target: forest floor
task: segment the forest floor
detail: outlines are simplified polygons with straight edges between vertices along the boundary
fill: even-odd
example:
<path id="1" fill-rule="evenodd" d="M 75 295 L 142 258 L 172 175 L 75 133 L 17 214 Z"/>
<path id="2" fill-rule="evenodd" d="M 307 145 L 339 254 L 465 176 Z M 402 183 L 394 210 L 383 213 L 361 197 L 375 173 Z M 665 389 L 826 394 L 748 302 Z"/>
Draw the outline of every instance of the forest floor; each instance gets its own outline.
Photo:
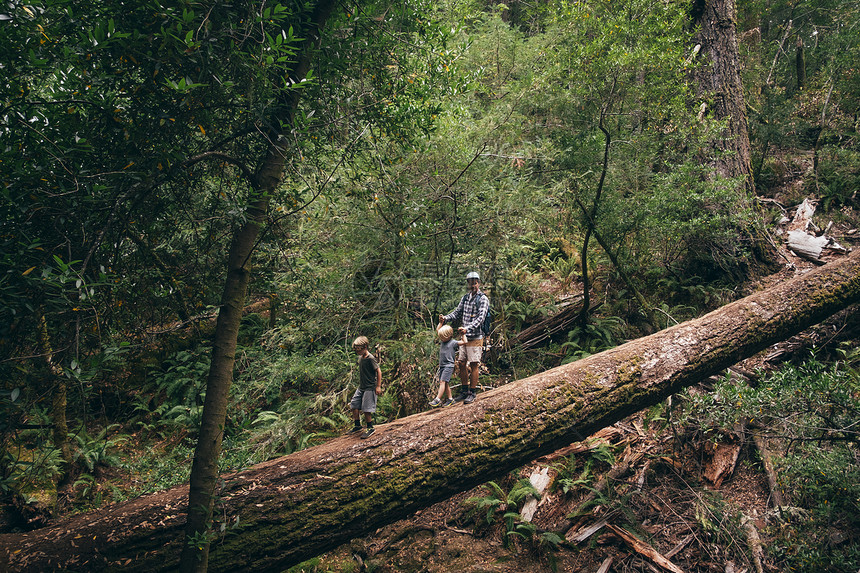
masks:
<path id="1" fill-rule="evenodd" d="M 748 534 L 739 521 L 743 515 L 749 517 L 765 540 L 768 527 L 777 522 L 768 510 L 769 486 L 754 448 L 737 436 L 726 437 L 730 448 L 736 447 L 739 457 L 731 474 L 717 486 L 705 476 L 714 471 L 714 442 L 699 436 L 674 436 L 669 428 L 663 431 L 648 430 L 642 413 L 601 432 L 609 435 L 578 456 L 593 457 L 595 449 L 618 451 L 615 465 L 603 463 L 602 471 L 615 474 L 599 489 L 600 473 L 591 476 L 590 488 L 579 486 L 566 495 L 560 485 L 567 476 L 565 457 L 531 464 L 499 484 L 506 491 L 518 480 L 546 470 L 552 480 L 532 520 L 536 532 L 525 537 L 505 535 L 504 507 L 498 509 L 489 523 L 485 511 L 471 512 L 475 499 L 493 495 L 489 487 L 479 486 L 386 527 L 361 540 L 355 540 L 316 560 L 316 571 L 350 571 L 349 562 L 360 564 L 359 570 L 383 572 L 504 572 L 655 571 L 672 570 L 659 565 L 660 556 L 686 572 L 754 571 Z M 557 531 L 566 541 L 555 545 L 539 541 L 543 531 Z M 579 518 L 566 517 L 581 507 Z M 639 541 L 626 537 L 629 530 Z"/>
<path id="2" fill-rule="evenodd" d="M 672 404 L 668 401 L 663 407 L 637 413 L 563 452 L 542 458 L 497 482 L 464 492 L 297 567 L 290 571 L 459 572 L 611 572 L 669 571 L 729 573 L 781 571 L 777 556 L 768 554 L 770 540 L 799 516 L 797 508 L 776 508 L 767 473 L 751 430 L 742 426 L 704 433 L 699 428 L 683 427 L 667 421 L 661 416 L 671 417 Z M 810 347 L 829 336 L 826 324 L 773 346 L 737 366 L 742 375 L 773 369 L 781 363 L 806 353 Z M 506 503 L 518 481 L 543 474 L 550 480 L 530 522 L 517 515 L 518 505 Z M 749 288 L 757 291 L 815 268 L 816 264 L 780 247 L 782 269 Z M 846 248 L 860 239 L 850 223 L 833 230 Z M 831 543 L 860 543 L 860 531 L 831 531 Z M 708 392 L 712 380 L 690 390 Z M 675 395 L 676 409 L 683 398 Z"/>

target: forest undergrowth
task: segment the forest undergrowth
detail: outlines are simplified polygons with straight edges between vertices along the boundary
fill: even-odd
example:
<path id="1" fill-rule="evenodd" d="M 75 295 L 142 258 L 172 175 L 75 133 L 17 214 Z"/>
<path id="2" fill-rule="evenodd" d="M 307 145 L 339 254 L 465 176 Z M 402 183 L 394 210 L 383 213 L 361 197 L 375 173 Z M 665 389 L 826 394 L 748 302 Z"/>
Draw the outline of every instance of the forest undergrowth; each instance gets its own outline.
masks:
<path id="1" fill-rule="evenodd" d="M 850 311 L 805 334 L 646 411 L 637 414 L 572 447 L 573 453 L 559 452 L 433 507 L 293 569 L 297 571 L 591 571 L 610 563 L 613 571 L 641 571 L 655 562 L 650 550 L 688 571 L 855 571 L 860 565 L 860 482 L 856 425 L 860 415 L 860 322 Z M 31 499 L 22 514 L 30 523 L 7 522 L 6 528 L 33 528 L 53 517 L 84 511 L 186 482 L 201 410 L 209 352 L 205 344 L 175 351 L 157 368 L 151 368 L 135 393 L 117 400 L 128 416 L 121 424 L 109 415 L 110 401 L 102 399 L 101 421 L 74 430 L 77 473 L 59 492 L 48 486 L 60 459 L 46 447 L 44 431 L 34 428 L 23 433 L 20 472 L 12 476 Z M 344 346 L 280 353 L 296 336 L 269 327 L 266 315 L 250 314 L 243 323 L 236 376 L 225 435 L 221 471 L 236 470 L 340 436 L 349 425 L 347 403 L 356 379 L 354 358 Z M 380 401 L 378 423 L 422 410 L 435 390 L 432 377 L 437 351 L 431 330 L 422 330 L 405 339 L 377 341 L 374 349 L 382 364 L 386 390 Z M 492 352 L 481 379 L 485 389 L 618 343 L 619 319 L 596 317 L 590 337 L 576 330 L 557 343 L 529 352 Z M 541 500 L 528 520 L 523 511 L 530 499 Z M 552 277 L 541 280 L 541 289 L 560 288 Z M 525 324 L 528 319 L 512 313 L 503 319 Z M 535 488 L 542 472 L 548 484 Z"/>

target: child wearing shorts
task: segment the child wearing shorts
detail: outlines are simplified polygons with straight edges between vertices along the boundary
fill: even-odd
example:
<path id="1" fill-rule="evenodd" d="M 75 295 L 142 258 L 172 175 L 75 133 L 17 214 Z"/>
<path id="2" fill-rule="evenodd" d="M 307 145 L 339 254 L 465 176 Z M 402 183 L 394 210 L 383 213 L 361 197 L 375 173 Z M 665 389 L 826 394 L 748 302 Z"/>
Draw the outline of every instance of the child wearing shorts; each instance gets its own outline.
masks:
<path id="1" fill-rule="evenodd" d="M 439 360 L 439 365 L 436 377 L 439 381 L 439 388 L 436 398 L 429 402 L 430 407 L 444 407 L 454 403 L 450 386 L 450 380 L 453 373 L 458 347 L 462 342 L 453 339 L 453 328 L 448 325 L 442 325 L 437 330 L 437 335 L 440 341 Z"/>
<path id="2" fill-rule="evenodd" d="M 362 430 L 361 421 L 361 413 L 363 413 L 366 423 L 366 431 L 362 434 L 361 439 L 367 438 L 374 433 L 375 429 L 372 422 L 372 415 L 376 409 L 378 396 L 382 391 L 382 378 L 381 371 L 374 356 L 369 352 L 369 339 L 364 336 L 360 336 L 353 341 L 353 349 L 359 357 L 359 386 L 352 398 L 350 404 L 354 426 L 349 433 L 355 433 Z"/>

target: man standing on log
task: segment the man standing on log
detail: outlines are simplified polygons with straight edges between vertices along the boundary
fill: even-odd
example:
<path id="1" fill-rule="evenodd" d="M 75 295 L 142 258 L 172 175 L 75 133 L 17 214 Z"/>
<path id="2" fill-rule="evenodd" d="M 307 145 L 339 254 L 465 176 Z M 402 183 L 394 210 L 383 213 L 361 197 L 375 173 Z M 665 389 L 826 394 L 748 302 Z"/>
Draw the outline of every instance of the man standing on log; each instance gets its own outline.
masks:
<path id="1" fill-rule="evenodd" d="M 466 404 L 472 403 L 476 398 L 476 392 L 479 376 L 479 369 L 482 353 L 484 333 L 483 326 L 489 312 L 490 304 L 489 298 L 480 289 L 480 278 L 477 272 L 472 271 L 465 275 L 469 291 L 462 298 L 456 309 L 447 315 L 440 315 L 439 320 L 440 327 L 447 322 L 460 319 L 461 325 L 458 330 L 460 334 L 467 337 L 468 342 L 460 346 L 458 359 L 461 384 L 461 390 L 455 401 L 462 401 Z"/>

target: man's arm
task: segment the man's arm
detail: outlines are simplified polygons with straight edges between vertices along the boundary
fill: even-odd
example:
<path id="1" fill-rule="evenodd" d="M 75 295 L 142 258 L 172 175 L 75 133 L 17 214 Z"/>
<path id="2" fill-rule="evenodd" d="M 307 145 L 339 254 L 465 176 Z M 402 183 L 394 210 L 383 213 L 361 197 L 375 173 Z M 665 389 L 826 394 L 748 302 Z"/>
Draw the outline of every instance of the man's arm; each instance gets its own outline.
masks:
<path id="1" fill-rule="evenodd" d="M 450 322 L 459 318 L 463 316 L 463 309 L 465 301 L 465 297 L 462 297 L 457 307 L 450 313 L 446 315 L 440 315 L 440 325 Z"/>

